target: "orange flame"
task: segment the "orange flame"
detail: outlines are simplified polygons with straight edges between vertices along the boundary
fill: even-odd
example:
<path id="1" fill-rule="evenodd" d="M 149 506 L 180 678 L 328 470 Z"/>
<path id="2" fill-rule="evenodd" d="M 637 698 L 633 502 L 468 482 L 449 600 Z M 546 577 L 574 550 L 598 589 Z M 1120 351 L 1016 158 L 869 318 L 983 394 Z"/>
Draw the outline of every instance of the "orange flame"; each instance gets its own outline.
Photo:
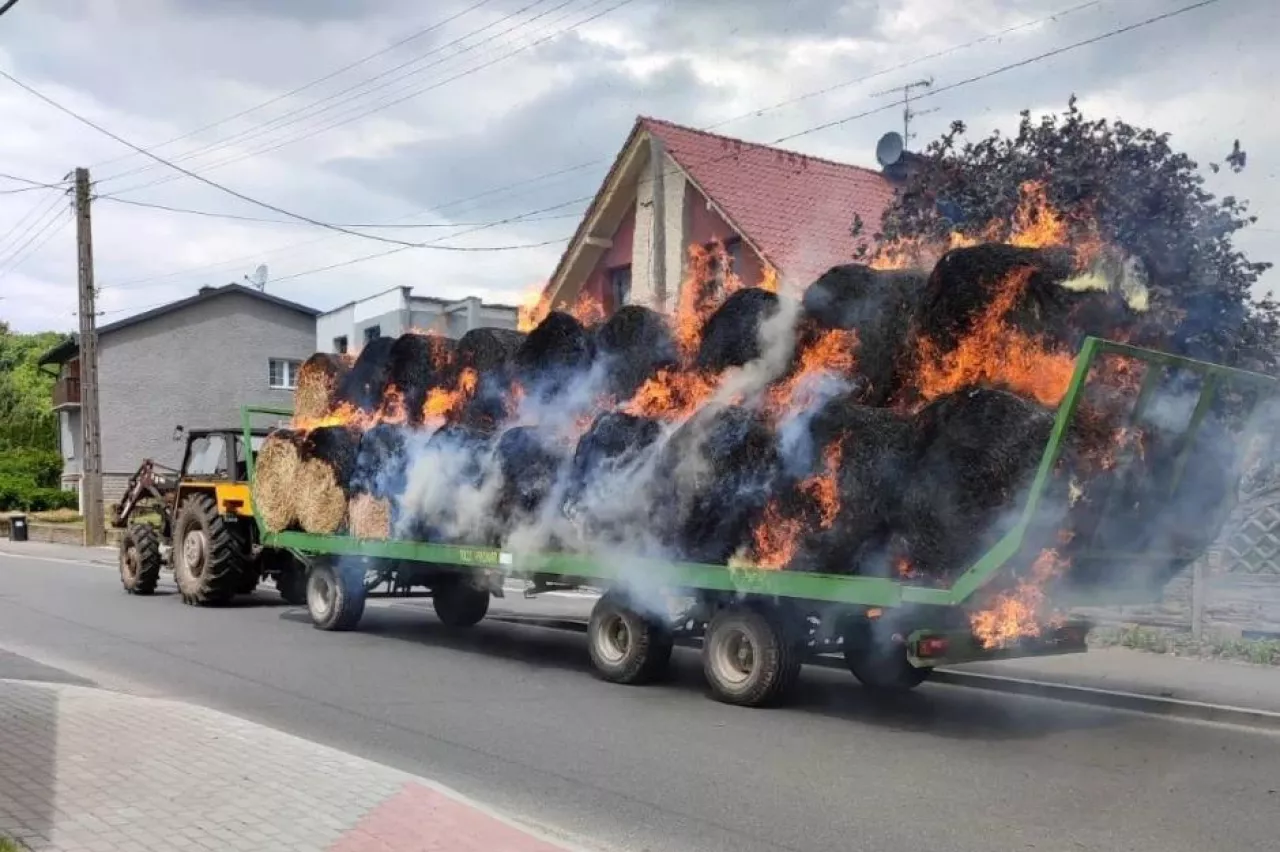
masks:
<path id="1" fill-rule="evenodd" d="M 522 332 L 529 333 L 544 319 L 551 309 L 551 294 L 547 285 L 540 285 L 537 289 L 529 292 L 522 298 L 517 310 L 517 329 Z"/>
<path id="2" fill-rule="evenodd" d="M 568 312 L 584 326 L 592 326 L 602 322 L 606 319 L 606 312 L 602 301 L 595 295 L 584 290 L 580 293 Z"/>
<path id="3" fill-rule="evenodd" d="M 819 512 L 819 525 L 821 529 L 831 529 L 840 510 L 839 473 L 843 450 L 842 439 L 836 439 L 824 451 L 824 472 L 808 478 L 799 484 L 799 490 L 814 500 Z"/>
<path id="4" fill-rule="evenodd" d="M 798 519 L 786 517 L 775 497 L 770 500 L 760 521 L 753 530 L 753 541 L 756 567 L 774 570 L 783 569 L 794 559 L 803 530 L 802 522 Z"/>
<path id="5" fill-rule="evenodd" d="M 436 387 L 429 390 L 423 408 L 423 419 L 429 425 L 438 426 L 455 418 L 461 411 L 463 407 L 474 395 L 478 380 L 478 374 L 473 368 L 467 367 L 460 371 L 458 380 L 453 388 Z"/>
<path id="6" fill-rule="evenodd" d="M 710 377 L 695 371 L 684 372 L 664 369 L 646 381 L 622 408 L 624 412 L 635 416 L 652 417 L 672 421 L 683 419 L 696 411 L 714 392 L 718 383 L 718 377 Z"/>
<path id="7" fill-rule="evenodd" d="M 780 284 L 777 270 L 771 265 L 765 264 L 759 284 L 758 288 L 769 292 L 778 293 L 780 288 Z"/>
<path id="8" fill-rule="evenodd" d="M 389 384 L 384 392 L 380 405 L 374 416 L 377 422 L 381 422 L 397 424 L 404 424 L 407 420 L 407 413 L 403 394 L 397 386 Z"/>
<path id="9" fill-rule="evenodd" d="M 1014 588 L 1001 593 L 989 608 L 970 614 L 970 626 L 974 635 L 985 649 L 1002 647 L 1019 639 L 1039 636 L 1045 627 L 1061 622 L 1060 618 L 1046 612 L 1047 601 L 1045 587 L 1049 581 L 1061 574 L 1068 566 L 1055 549 L 1045 549 L 1035 560 L 1026 577 L 1020 580 Z"/>
<path id="10" fill-rule="evenodd" d="M 799 354 L 798 368 L 787 379 L 769 389 L 766 409 L 776 416 L 795 407 L 805 407 L 812 402 L 802 390 L 808 378 L 820 373 L 851 374 L 856 364 L 855 352 L 858 345 L 858 338 L 855 330 L 832 329 L 823 331 L 819 337 L 803 346 Z"/>
<path id="11" fill-rule="evenodd" d="M 686 266 L 678 297 L 674 320 L 675 337 L 682 351 L 687 357 L 693 355 L 700 344 L 703 324 L 728 296 L 743 287 L 743 282 L 733 270 L 730 256 L 721 243 L 715 242 L 709 248 L 696 244 L 689 245 Z"/>
<path id="12" fill-rule="evenodd" d="M 932 341 L 925 339 L 920 341 L 917 387 L 923 398 L 929 400 L 971 385 L 985 383 L 1002 385 L 1019 394 L 1032 397 L 1044 405 L 1055 406 L 1065 394 L 1074 369 L 1074 360 L 1069 353 L 1049 351 L 1040 341 L 1011 327 L 1003 320 L 1035 270 L 1029 267 L 1020 267 L 1012 272 L 1000 287 L 994 299 L 975 321 L 972 329 L 952 352 L 941 353 Z"/>

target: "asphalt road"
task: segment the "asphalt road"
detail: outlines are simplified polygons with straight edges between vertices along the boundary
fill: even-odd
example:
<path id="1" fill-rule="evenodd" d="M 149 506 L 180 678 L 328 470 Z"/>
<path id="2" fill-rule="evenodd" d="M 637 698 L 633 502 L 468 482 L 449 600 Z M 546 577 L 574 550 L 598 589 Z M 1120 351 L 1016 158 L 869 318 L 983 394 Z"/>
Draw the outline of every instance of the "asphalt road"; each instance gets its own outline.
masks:
<path id="1" fill-rule="evenodd" d="M 1275 849 L 1280 830 L 1280 737 L 1250 730 L 1167 720 L 933 684 L 892 703 L 872 702 L 846 673 L 808 668 L 795 703 L 777 711 L 732 708 L 706 699 L 697 654 L 678 649 L 673 682 L 644 688 L 618 687 L 592 678 L 582 635 L 489 621 L 460 636 L 448 634 L 420 602 L 371 608 L 359 634 L 329 634 L 311 629 L 304 610 L 285 606 L 267 591 L 230 609 L 202 610 L 182 606 L 172 593 L 145 599 L 124 596 L 112 568 L 75 562 L 86 552 L 42 549 L 45 560 L 0 553 L 0 650 L 0 676 L 39 677 L 58 670 L 108 686 L 200 702 L 438 780 L 491 804 L 572 833 L 596 848 L 682 852 L 693 850 L 873 850 L 877 852 L 995 852 L 1032 849 L 1150 852 Z"/>

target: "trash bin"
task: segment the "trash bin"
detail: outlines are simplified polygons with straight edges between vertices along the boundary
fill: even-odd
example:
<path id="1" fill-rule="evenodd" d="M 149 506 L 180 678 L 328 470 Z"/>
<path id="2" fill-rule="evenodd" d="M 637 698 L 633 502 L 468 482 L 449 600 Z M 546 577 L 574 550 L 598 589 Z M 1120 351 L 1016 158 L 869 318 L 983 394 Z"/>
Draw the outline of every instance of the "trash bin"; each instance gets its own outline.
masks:
<path id="1" fill-rule="evenodd" d="M 28 530 L 27 519 L 25 515 L 13 515 L 9 517 L 10 531 L 10 540 L 16 542 L 24 542 L 28 540 Z"/>

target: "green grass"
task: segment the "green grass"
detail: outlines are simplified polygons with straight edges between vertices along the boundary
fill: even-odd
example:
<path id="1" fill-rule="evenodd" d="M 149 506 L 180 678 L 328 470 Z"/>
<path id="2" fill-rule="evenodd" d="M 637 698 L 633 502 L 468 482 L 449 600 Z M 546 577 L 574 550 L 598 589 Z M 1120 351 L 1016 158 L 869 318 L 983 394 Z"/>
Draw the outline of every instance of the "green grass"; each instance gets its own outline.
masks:
<path id="1" fill-rule="evenodd" d="M 1140 626 L 1096 628 L 1090 635 L 1091 643 L 1104 647 L 1123 647 L 1146 652 L 1240 661 L 1262 665 L 1280 666 L 1280 640 L 1268 639 L 1248 639 L 1211 634 L 1205 636 L 1198 642 L 1187 632 Z"/>
<path id="2" fill-rule="evenodd" d="M 7 838 L 0 837 L 0 852 L 23 852 L 23 847 L 19 846 L 16 842 Z"/>

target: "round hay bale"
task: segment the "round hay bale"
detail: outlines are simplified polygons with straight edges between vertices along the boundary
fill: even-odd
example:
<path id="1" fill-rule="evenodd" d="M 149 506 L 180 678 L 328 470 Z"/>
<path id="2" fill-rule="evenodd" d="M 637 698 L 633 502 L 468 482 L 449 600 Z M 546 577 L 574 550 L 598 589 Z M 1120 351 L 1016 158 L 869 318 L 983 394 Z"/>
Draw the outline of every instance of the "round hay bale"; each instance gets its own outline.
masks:
<path id="1" fill-rule="evenodd" d="M 775 293 L 758 288 L 747 288 L 734 292 L 705 322 L 695 364 L 703 371 L 718 372 L 730 367 L 741 366 L 760 357 L 762 353 L 759 338 L 760 327 L 779 310 L 779 300 Z"/>
<path id="2" fill-rule="evenodd" d="M 680 558 L 709 563 L 724 563 L 751 538 L 752 529 L 763 513 L 774 487 L 780 466 L 777 442 L 763 414 L 741 406 L 706 406 L 678 428 L 658 453 L 652 486 L 652 524 L 655 535 Z"/>
<path id="3" fill-rule="evenodd" d="M 365 539 L 384 540 L 391 538 L 392 516 L 391 502 L 387 499 L 376 497 L 368 493 L 361 493 L 351 497 L 348 506 L 348 530 L 354 537 Z"/>
<path id="4" fill-rule="evenodd" d="M 512 358 L 519 379 L 527 390 L 545 401 L 561 393 L 589 369 L 594 357 L 594 348 L 591 338 L 581 323 L 569 314 L 554 310 L 528 335 Z"/>
<path id="5" fill-rule="evenodd" d="M 387 385 L 400 393 L 408 423 L 416 425 L 421 424 L 424 418 L 423 408 L 429 391 L 433 388 L 447 386 L 456 374 L 453 366 L 455 341 L 438 335 L 410 332 L 396 338 L 388 353 Z"/>
<path id="6" fill-rule="evenodd" d="M 255 478 L 253 492 L 254 507 L 262 518 L 267 530 L 274 532 L 282 532 L 291 528 L 297 521 L 296 495 L 297 491 L 296 479 L 300 465 L 300 447 L 303 440 L 302 433 L 290 430 L 277 429 L 270 433 L 264 441 L 255 459 Z"/>
<path id="7" fill-rule="evenodd" d="M 476 328 L 465 333 L 459 340 L 456 347 L 456 361 L 459 368 L 470 368 L 482 374 L 505 367 L 515 353 L 526 339 L 526 334 L 515 330 L 496 328 Z"/>
<path id="8" fill-rule="evenodd" d="M 606 367 L 610 392 L 619 400 L 629 399 L 649 379 L 663 369 L 673 369 L 679 365 L 679 353 L 674 336 L 665 317 L 655 311 L 639 305 L 627 305 L 615 312 L 596 333 L 596 342 Z"/>
<path id="9" fill-rule="evenodd" d="M 924 273 L 912 271 L 882 271 L 856 264 L 850 264 L 831 268 L 808 287 L 803 298 L 802 338 L 830 329 L 846 329 L 856 332 L 858 342 L 855 372 L 867 381 L 862 398 L 869 405 L 883 405 L 891 398 L 899 383 L 898 368 L 927 278 Z"/>
<path id="10" fill-rule="evenodd" d="M 350 370 L 339 383 L 336 402 L 349 404 L 363 411 L 374 411 L 380 406 L 387 383 L 390 369 L 390 351 L 396 340 L 389 337 L 379 337 L 367 343 L 356 358 Z"/>
<path id="11" fill-rule="evenodd" d="M 563 457 L 554 446 L 545 443 L 534 427 L 522 426 L 509 429 L 499 438 L 495 448 L 495 455 L 502 480 L 495 513 L 504 530 L 509 531 L 513 525 L 536 516 L 554 488 Z"/>
<path id="12" fill-rule="evenodd" d="M 298 373 L 294 398 L 294 419 L 301 422 L 320 419 L 333 410 L 339 386 L 351 368 L 351 359 L 346 356 L 327 353 L 316 353 L 302 363 Z"/>
<path id="13" fill-rule="evenodd" d="M 627 526 L 648 524 L 647 505 L 636 495 L 633 483 L 635 466 L 649 455 L 661 434 L 661 425 L 658 420 L 617 412 L 606 412 L 597 416 L 579 440 L 571 461 L 564 505 L 565 515 L 574 520 L 583 536 L 598 544 L 621 540 L 631 531 Z"/>
<path id="14" fill-rule="evenodd" d="M 349 491 L 354 494 L 366 493 L 378 498 L 397 499 L 403 494 L 406 486 L 408 459 L 407 443 L 411 434 L 411 429 L 398 424 L 380 423 L 365 431 L 360 438 L 349 482 Z"/>
<path id="15" fill-rule="evenodd" d="M 341 529 L 345 521 L 349 493 L 348 489 L 360 440 L 359 432 L 342 426 L 316 428 L 308 432 L 302 444 L 300 454 L 301 461 L 296 478 L 298 520 L 305 531 L 320 534 L 333 534 Z"/>

